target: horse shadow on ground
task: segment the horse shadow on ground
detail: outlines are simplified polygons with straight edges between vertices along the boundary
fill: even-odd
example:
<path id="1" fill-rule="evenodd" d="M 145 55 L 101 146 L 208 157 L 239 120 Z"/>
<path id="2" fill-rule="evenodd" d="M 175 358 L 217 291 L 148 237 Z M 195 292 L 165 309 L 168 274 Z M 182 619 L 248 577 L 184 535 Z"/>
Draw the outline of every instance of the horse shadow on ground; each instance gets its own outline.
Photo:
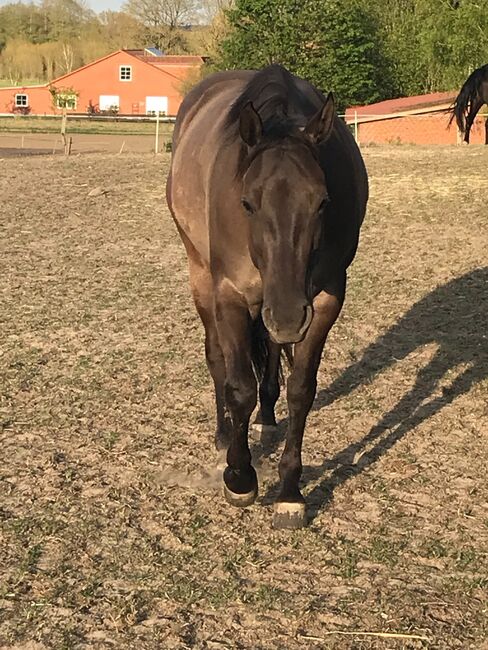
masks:
<path id="1" fill-rule="evenodd" d="M 437 349 L 432 359 L 417 374 L 414 385 L 389 412 L 385 413 L 377 424 L 362 438 L 343 449 L 332 458 L 328 458 L 319 466 L 304 466 L 303 485 L 318 481 L 307 497 L 309 518 L 313 519 L 332 499 L 335 488 L 366 470 L 408 433 L 424 421 L 432 417 L 459 396 L 468 392 L 474 384 L 488 377 L 488 266 L 468 273 L 437 288 L 419 301 L 394 325 L 365 350 L 361 359 L 350 366 L 327 388 L 318 392 L 313 409 L 320 410 L 359 387 L 371 383 L 377 375 L 425 345 L 436 344 Z M 282 421 L 274 436 L 263 436 L 255 451 L 258 459 L 276 451 L 286 432 L 286 422 Z M 263 498 L 263 503 L 271 503 L 277 492 L 274 484 Z M 449 371 L 463 367 L 451 383 L 439 390 L 439 383 L 449 384 Z"/>

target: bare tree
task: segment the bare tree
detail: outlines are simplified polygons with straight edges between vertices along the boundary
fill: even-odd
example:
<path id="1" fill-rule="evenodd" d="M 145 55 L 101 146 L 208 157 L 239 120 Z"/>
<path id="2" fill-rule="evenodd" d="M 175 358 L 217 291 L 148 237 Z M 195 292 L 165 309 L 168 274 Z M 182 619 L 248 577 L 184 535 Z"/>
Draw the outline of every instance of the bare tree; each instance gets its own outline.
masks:
<path id="1" fill-rule="evenodd" d="M 197 15 L 198 5 L 197 0 L 128 0 L 124 6 L 124 10 L 135 17 L 145 26 L 147 37 L 156 45 L 162 49 L 169 50 L 179 46 L 181 39 L 179 29 L 193 21 Z"/>
<path id="2" fill-rule="evenodd" d="M 62 43 L 62 56 L 64 72 L 67 74 L 73 71 L 74 64 L 74 53 L 73 46 L 69 43 Z"/>
<path id="3" fill-rule="evenodd" d="M 199 13 L 202 18 L 202 22 L 205 24 L 210 25 L 215 18 L 223 13 L 225 9 L 227 9 L 231 7 L 233 3 L 233 0 L 201 0 L 200 5 L 200 9 Z"/>

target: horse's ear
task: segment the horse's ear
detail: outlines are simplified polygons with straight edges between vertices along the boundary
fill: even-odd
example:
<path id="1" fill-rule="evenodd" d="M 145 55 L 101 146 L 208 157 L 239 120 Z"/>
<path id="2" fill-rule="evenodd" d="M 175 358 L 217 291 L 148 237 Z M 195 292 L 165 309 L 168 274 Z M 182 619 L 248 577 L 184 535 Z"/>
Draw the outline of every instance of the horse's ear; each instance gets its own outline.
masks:
<path id="1" fill-rule="evenodd" d="M 248 102 L 243 108 L 240 113 L 239 130 L 242 140 L 250 147 L 254 147 L 260 140 L 262 136 L 262 122 L 260 117 L 253 105 L 252 102 Z"/>
<path id="2" fill-rule="evenodd" d="M 329 137 L 332 131 L 336 112 L 334 98 L 330 92 L 323 107 L 313 116 L 305 127 L 304 132 L 311 138 L 313 142 L 318 143 L 326 141 Z"/>

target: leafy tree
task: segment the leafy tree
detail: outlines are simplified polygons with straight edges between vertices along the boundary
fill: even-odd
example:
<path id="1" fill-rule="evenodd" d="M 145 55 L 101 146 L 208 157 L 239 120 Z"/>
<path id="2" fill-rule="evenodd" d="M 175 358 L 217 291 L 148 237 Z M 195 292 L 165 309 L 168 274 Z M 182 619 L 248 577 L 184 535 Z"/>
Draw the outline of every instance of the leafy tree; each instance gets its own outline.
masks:
<path id="1" fill-rule="evenodd" d="M 45 31 L 49 34 L 49 40 L 67 39 L 79 36 L 80 33 L 87 22 L 93 18 L 93 12 L 87 9 L 83 3 L 75 0 L 42 0 L 40 7 L 40 12 L 43 18 Z"/>
<path id="2" fill-rule="evenodd" d="M 488 62 L 488 0 L 458 0 L 458 2 L 448 2 L 444 0 L 418 0 L 418 13 L 424 28 L 420 30 L 420 51 L 427 73 L 426 85 L 428 90 L 447 90 L 460 85 L 473 69 Z"/>
<path id="3" fill-rule="evenodd" d="M 372 101 L 387 95 L 390 87 L 386 65 L 381 54 L 381 46 L 375 21 L 355 0 L 324 0 L 320 2 L 309 0 L 238 0 L 227 13 L 230 28 L 230 32 L 221 45 L 217 66 L 223 68 L 258 68 L 274 62 L 280 63 L 292 71 L 308 79 L 323 90 L 334 90 L 342 105 Z"/>
<path id="4" fill-rule="evenodd" d="M 220 60 L 216 62 L 219 67 L 226 68 L 247 68 L 251 69 L 275 62 L 290 66 L 300 47 L 300 39 L 296 37 L 303 28 L 304 10 L 304 4 L 298 0 L 285 0 L 278 2 L 271 0 L 238 0 L 227 12 L 229 35 L 222 41 L 220 49 Z"/>
<path id="5" fill-rule="evenodd" d="M 18 2 L 16 3 L 8 4 L 0 8 L 0 51 L 4 48 L 9 39 L 18 38 L 22 38 L 34 43 L 45 42 L 46 36 L 42 17 L 38 7 L 33 4 L 25 4 Z"/>
<path id="6" fill-rule="evenodd" d="M 415 94 L 457 88 L 472 70 L 488 61 L 488 0 L 360 0 L 377 21 L 385 53 L 389 61 L 394 81 L 393 96 Z"/>
<path id="7" fill-rule="evenodd" d="M 303 60 L 303 69 L 297 71 L 320 87 L 333 90 L 343 105 L 370 103 L 390 96 L 393 83 L 390 76 L 388 63 L 384 55 L 376 21 L 369 12 L 354 0 L 330 0 L 321 3 L 313 4 L 315 15 L 311 14 L 312 21 L 309 27 L 309 40 L 306 44 L 306 55 Z"/>

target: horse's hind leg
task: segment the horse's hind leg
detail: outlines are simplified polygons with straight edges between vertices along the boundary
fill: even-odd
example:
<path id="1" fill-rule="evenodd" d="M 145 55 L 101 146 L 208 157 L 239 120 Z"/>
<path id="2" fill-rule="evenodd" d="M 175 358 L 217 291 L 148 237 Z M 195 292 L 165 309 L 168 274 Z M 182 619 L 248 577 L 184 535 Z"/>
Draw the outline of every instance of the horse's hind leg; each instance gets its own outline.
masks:
<path id="1" fill-rule="evenodd" d="M 266 343 L 267 347 L 267 359 L 265 371 L 259 387 L 260 407 L 256 416 L 253 427 L 259 430 L 263 430 L 267 427 L 272 427 L 276 426 L 276 422 L 274 410 L 275 406 L 280 394 L 279 374 L 280 366 L 280 362 L 281 346 L 268 340 Z"/>
<path id="2" fill-rule="evenodd" d="M 481 100 L 476 99 L 475 101 L 471 103 L 468 114 L 466 118 L 466 128 L 464 137 L 464 141 L 469 145 L 470 136 L 470 132 L 476 116 L 483 104 Z"/>

